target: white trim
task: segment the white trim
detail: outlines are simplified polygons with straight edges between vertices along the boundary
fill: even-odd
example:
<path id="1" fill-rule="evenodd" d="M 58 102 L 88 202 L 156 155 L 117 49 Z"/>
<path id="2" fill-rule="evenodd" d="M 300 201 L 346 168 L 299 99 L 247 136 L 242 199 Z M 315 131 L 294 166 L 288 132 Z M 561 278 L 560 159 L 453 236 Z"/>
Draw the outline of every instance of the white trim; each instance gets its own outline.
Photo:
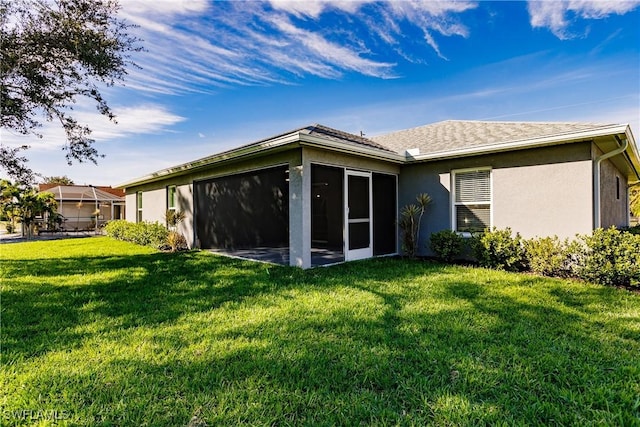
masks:
<path id="1" fill-rule="evenodd" d="M 347 169 L 345 167 L 344 172 L 344 228 L 343 232 L 344 238 L 344 253 L 345 261 L 350 261 L 369 258 L 373 258 L 373 210 L 372 175 L 371 171 L 366 172 Z M 364 219 L 349 219 L 349 208 L 348 204 L 349 188 L 349 176 L 355 176 L 367 178 L 368 182 L 369 197 L 368 198 L 369 203 L 368 218 Z M 369 222 L 369 244 L 366 248 L 349 249 L 349 224 L 364 223 Z"/>
<path id="2" fill-rule="evenodd" d="M 484 167 L 469 168 L 450 170 L 450 212 L 451 230 L 458 232 L 457 228 L 457 211 L 456 206 L 464 206 L 469 203 L 460 203 L 456 202 L 456 175 L 471 172 L 489 171 L 489 180 L 490 202 L 485 202 L 473 203 L 471 204 L 488 205 L 489 207 L 489 222 L 490 220 L 489 228 L 493 227 L 494 221 L 494 208 L 493 210 L 494 202 L 493 197 L 494 193 L 493 184 L 493 168 L 489 166 Z M 464 232 L 459 232 L 464 237 L 471 237 L 471 232 L 462 231 Z"/>
<path id="3" fill-rule="evenodd" d="M 177 204 L 175 199 L 177 196 L 177 185 L 169 185 L 167 186 L 166 187 L 166 194 L 167 198 L 166 200 L 167 208 L 166 206 L 167 211 L 171 210 L 173 211 L 177 211 Z M 171 206 L 170 199 L 171 188 L 172 189 L 174 190 L 174 206 Z"/>

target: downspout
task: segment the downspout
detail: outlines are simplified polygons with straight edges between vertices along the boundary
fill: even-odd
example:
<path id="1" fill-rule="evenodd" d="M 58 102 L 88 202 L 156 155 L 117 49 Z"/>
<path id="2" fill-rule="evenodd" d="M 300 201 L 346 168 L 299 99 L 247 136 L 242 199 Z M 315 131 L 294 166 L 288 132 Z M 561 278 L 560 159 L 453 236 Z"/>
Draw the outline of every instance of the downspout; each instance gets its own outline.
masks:
<path id="1" fill-rule="evenodd" d="M 628 139 L 625 137 L 622 141 L 617 135 L 613 135 L 619 145 L 616 149 L 600 156 L 595 159 L 594 184 L 594 203 L 593 207 L 594 221 L 594 229 L 601 228 L 601 222 L 600 195 L 601 192 L 600 187 L 600 178 L 601 162 L 622 153 L 628 148 Z"/>

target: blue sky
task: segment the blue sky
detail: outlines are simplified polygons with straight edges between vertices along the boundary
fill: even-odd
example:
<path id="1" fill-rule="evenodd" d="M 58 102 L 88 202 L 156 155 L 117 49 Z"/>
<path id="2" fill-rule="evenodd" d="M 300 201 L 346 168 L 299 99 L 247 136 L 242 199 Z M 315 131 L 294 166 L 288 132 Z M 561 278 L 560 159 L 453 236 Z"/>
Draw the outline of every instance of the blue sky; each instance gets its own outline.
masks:
<path id="1" fill-rule="evenodd" d="M 43 139 L 19 137 L 3 130 L 3 144 L 30 144 L 30 166 L 44 175 L 66 175 L 81 184 L 112 185 L 158 170 L 313 123 L 370 136 L 448 119 L 516 121 L 577 121 L 631 124 L 637 140 L 640 136 L 640 2 L 608 1 L 455 2 L 273 1 L 121 0 L 123 18 L 138 26 L 135 30 L 146 50 L 133 58 L 143 68 L 131 70 L 123 87 L 105 88 L 104 93 L 118 117 L 117 126 L 98 116 L 93 105 L 80 101 L 75 109 L 80 120 L 93 126 L 97 149 L 107 156 L 95 164 L 67 166 L 62 152 L 63 134 L 54 124 L 45 124 Z"/>

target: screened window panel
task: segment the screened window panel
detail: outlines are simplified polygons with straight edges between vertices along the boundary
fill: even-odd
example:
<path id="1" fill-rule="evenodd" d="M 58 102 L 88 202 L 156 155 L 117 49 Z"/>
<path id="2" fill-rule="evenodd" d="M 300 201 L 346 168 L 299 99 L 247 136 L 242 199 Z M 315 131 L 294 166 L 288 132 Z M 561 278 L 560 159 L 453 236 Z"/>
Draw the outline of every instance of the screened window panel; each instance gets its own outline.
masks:
<path id="1" fill-rule="evenodd" d="M 456 230 L 460 232 L 480 232 L 490 227 L 490 211 L 491 213 L 490 205 L 460 205 L 456 206 Z"/>
<path id="2" fill-rule="evenodd" d="M 456 203 L 470 203 L 491 202 L 490 170 L 482 170 L 480 171 L 475 171 L 456 173 L 455 178 Z"/>

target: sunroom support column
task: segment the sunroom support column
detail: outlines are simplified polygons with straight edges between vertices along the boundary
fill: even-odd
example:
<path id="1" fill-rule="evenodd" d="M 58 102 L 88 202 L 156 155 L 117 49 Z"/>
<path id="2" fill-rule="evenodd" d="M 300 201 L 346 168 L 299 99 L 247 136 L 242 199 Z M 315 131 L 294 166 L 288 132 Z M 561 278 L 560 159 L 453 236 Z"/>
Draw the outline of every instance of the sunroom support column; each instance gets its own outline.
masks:
<path id="1" fill-rule="evenodd" d="M 302 164 L 298 165 L 294 165 L 290 163 L 289 172 L 289 226 L 290 258 L 290 265 L 305 268 L 311 268 L 310 225 L 310 205 L 309 201 L 310 187 L 310 173 L 308 168 L 304 168 Z"/>

